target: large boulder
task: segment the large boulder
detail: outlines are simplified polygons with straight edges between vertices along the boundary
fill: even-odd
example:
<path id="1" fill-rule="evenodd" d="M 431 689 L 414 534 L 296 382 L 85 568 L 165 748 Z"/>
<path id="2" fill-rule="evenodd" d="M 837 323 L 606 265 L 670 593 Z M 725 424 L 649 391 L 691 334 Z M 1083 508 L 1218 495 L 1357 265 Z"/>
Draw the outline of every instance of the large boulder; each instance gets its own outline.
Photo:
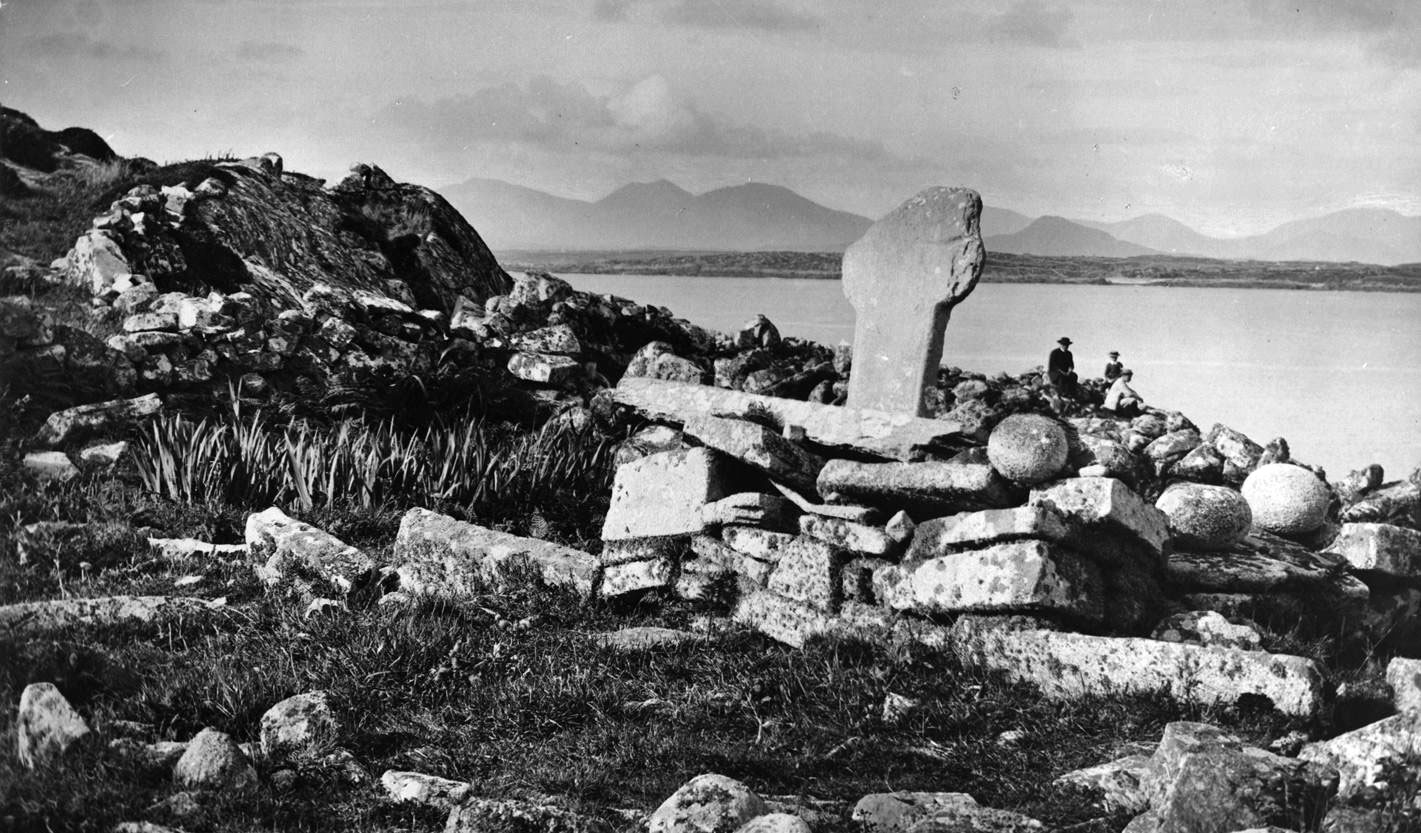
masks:
<path id="1" fill-rule="evenodd" d="M 1230 488 L 1196 483 L 1180 483 L 1167 488 L 1156 502 L 1156 507 L 1165 513 L 1175 545 L 1179 549 L 1213 551 L 1227 549 L 1247 536 L 1252 524 L 1252 512 L 1246 499 L 1238 492 Z"/>
<path id="2" fill-rule="evenodd" d="M 1057 422 L 1047 417 L 1033 414 L 1016 414 L 1003 420 L 992 430 L 987 443 L 988 458 L 993 468 L 1007 480 L 1027 487 L 1050 479 L 1060 473 L 1067 461 L 1069 450 L 1067 431 Z"/>
<path id="3" fill-rule="evenodd" d="M 1271 463 L 1260 466 L 1244 480 L 1240 490 L 1251 508 L 1254 525 L 1263 530 L 1281 535 L 1303 535 L 1315 531 L 1324 523 L 1331 495 L 1326 483 L 1309 470 L 1289 463 Z"/>

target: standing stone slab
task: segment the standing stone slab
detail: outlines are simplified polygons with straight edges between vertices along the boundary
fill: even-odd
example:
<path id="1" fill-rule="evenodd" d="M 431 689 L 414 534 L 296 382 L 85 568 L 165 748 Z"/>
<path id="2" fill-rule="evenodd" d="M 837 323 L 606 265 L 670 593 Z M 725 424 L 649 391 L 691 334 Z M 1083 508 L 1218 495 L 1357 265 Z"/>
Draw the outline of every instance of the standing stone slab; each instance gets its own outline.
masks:
<path id="1" fill-rule="evenodd" d="M 1396 577 L 1415 579 L 1421 578 L 1421 532 L 1407 528 L 1383 523 L 1346 523 L 1327 551 L 1341 555 L 1354 570 L 1377 572 Z"/>
<path id="2" fill-rule="evenodd" d="M 983 626 L 964 617 L 937 638 L 953 651 L 965 666 L 1001 671 L 1008 679 L 1033 684 L 1046 696 L 1055 699 L 1114 694 L 1165 694 L 1184 704 L 1232 706 L 1245 694 L 1267 698 L 1282 714 L 1307 718 L 1317 716 L 1322 704 L 1322 677 L 1313 661 L 1300 657 L 1125 637 L 1121 638 L 1042 630 L 1011 630 Z"/>
<path id="3" fill-rule="evenodd" d="M 723 496 L 719 461 L 712 451 L 702 448 L 657 453 L 620 466 L 615 475 L 610 506 L 603 526 L 602 537 L 604 541 L 616 541 L 642 537 L 688 535 L 702 532 L 708 526 L 702 508 Z"/>
<path id="4" fill-rule="evenodd" d="M 694 438 L 704 445 L 744 462 L 766 473 L 771 477 L 801 489 L 812 488 L 824 461 L 774 431 L 756 423 L 706 416 L 686 421 L 683 434 Z"/>
<path id="5" fill-rule="evenodd" d="M 909 579 L 912 589 L 912 610 L 921 613 L 1035 611 L 1057 612 L 1092 621 L 1099 621 L 1103 616 L 1103 582 L 1098 567 L 1068 551 L 1040 541 L 1021 541 L 995 545 L 984 549 L 951 554 L 929 559 L 913 566 Z"/>
<path id="6" fill-rule="evenodd" d="M 497 585 L 522 570 L 532 571 L 549 585 L 567 587 L 583 597 L 591 596 L 600 566 L 597 557 L 585 552 L 549 542 L 512 535 L 461 521 L 420 508 L 408 511 L 401 521 L 393 552 L 402 591 L 456 598 L 476 593 L 489 584 Z"/>
<path id="7" fill-rule="evenodd" d="M 728 416 L 770 416 L 778 424 L 801 426 L 808 440 L 825 447 L 851 449 L 897 460 L 918 459 L 925 450 L 950 448 L 952 440 L 960 435 L 960 426 L 952 420 L 920 418 L 907 413 L 841 407 L 755 394 L 702 385 L 629 376 L 623 377 L 611 392 L 614 401 L 631 408 L 649 419 L 680 424 L 705 414 Z"/>
<path id="8" fill-rule="evenodd" d="M 952 308 L 972 293 L 987 259 L 979 228 L 981 200 L 976 192 L 962 188 L 933 187 L 917 194 L 875 224 L 844 253 L 842 288 L 856 312 L 853 365 L 848 397 L 849 406 L 926 416 L 930 413 L 922 395 L 935 381 L 941 358 L 944 332 Z"/>
<path id="9" fill-rule="evenodd" d="M 1008 506 L 1015 502 L 1007 485 L 985 460 L 960 457 L 949 461 L 909 463 L 868 463 L 838 459 L 829 461 L 820 472 L 817 487 L 822 496 L 835 495 L 901 507 L 906 506 L 917 508 L 926 516 L 935 517 L 962 511 Z"/>

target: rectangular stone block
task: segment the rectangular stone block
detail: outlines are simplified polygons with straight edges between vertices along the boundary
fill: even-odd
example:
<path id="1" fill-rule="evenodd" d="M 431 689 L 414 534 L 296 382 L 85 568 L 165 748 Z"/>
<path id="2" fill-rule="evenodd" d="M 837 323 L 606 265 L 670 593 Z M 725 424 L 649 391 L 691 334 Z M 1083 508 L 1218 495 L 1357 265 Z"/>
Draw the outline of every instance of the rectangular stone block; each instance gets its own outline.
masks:
<path id="1" fill-rule="evenodd" d="M 402 591 L 456 598 L 474 593 L 490 584 L 497 585 L 522 570 L 531 571 L 549 585 L 567 587 L 584 597 L 591 595 L 600 570 L 599 558 L 588 553 L 549 542 L 512 535 L 461 521 L 416 507 L 406 513 L 401 522 L 393 552 Z"/>
<path id="2" fill-rule="evenodd" d="M 910 610 L 914 603 L 913 586 L 911 579 L 911 571 L 900 565 L 889 565 L 876 567 L 871 576 L 872 597 L 882 606 L 895 610 Z"/>
<path id="3" fill-rule="evenodd" d="M 728 546 L 751 557 L 768 562 L 777 562 L 784 546 L 796 538 L 794 534 L 763 529 L 757 527 L 741 525 L 726 525 L 721 530 L 722 541 Z"/>
<path id="4" fill-rule="evenodd" d="M 1322 705 L 1322 677 L 1312 660 L 1294 656 L 1129 637 L 1105 637 L 1048 630 L 1013 630 L 985 627 L 964 617 L 940 636 L 964 665 L 1001 672 L 1010 680 L 1032 684 L 1046 696 L 1057 699 L 1124 694 L 1168 695 L 1180 703 L 1208 706 L 1233 706 L 1244 694 L 1266 697 L 1282 714 L 1306 718 L 1316 717 Z"/>
<path id="5" fill-rule="evenodd" d="M 614 400 L 651 419 L 682 424 L 689 419 L 708 414 L 735 415 L 769 414 L 777 424 L 802 426 L 808 439 L 820 446 L 845 448 L 900 460 L 916 459 L 928 450 L 949 448 L 953 439 L 959 436 L 959 424 L 950 420 L 918 418 L 912 415 L 834 406 L 753 394 L 714 387 L 653 379 L 624 376 L 611 392 Z"/>
<path id="6" fill-rule="evenodd" d="M 905 560 L 914 561 L 993 544 L 1028 539 L 1062 542 L 1070 538 L 1070 531 L 1063 517 L 1050 506 L 1026 506 L 961 513 L 927 521 L 917 526 Z"/>
<path id="7" fill-rule="evenodd" d="M 835 637 L 874 641 L 888 641 L 891 633 L 891 620 L 885 610 L 861 604 L 846 603 L 839 616 L 787 598 L 770 591 L 759 591 L 742 595 L 733 610 L 732 619 L 790 647 L 801 648 L 813 637 Z"/>
<path id="8" fill-rule="evenodd" d="M 614 598 L 636 592 L 670 586 L 675 574 L 675 561 L 669 558 L 659 558 L 650 560 L 634 561 L 604 566 L 598 592 L 604 598 Z"/>
<path id="9" fill-rule="evenodd" d="M 1163 512 L 1146 502 L 1121 481 L 1110 478 L 1088 477 L 1063 480 L 1032 491 L 1028 503 L 1034 506 L 1051 506 L 1069 520 L 1074 519 L 1089 528 L 1099 528 L 1124 534 L 1144 544 L 1158 556 L 1164 553 L 1169 541 L 1167 519 Z"/>
<path id="10" fill-rule="evenodd" d="M 847 554 L 831 545 L 809 538 L 801 536 L 782 549 L 780 559 L 770 577 L 768 588 L 791 600 L 809 605 L 817 609 L 831 612 L 837 610 L 842 597 L 840 571 L 847 558 Z"/>
<path id="11" fill-rule="evenodd" d="M 897 555 L 902 549 L 902 545 L 888 535 L 883 528 L 848 521 L 809 514 L 799 516 L 799 526 L 801 533 L 846 550 L 867 555 L 884 557 Z"/>
<path id="12" fill-rule="evenodd" d="M 1098 566 L 1066 550 L 1040 541 L 1022 541 L 995 545 L 987 548 L 941 556 L 908 566 L 912 595 L 911 611 L 922 613 L 1040 611 L 1061 613 L 1089 621 L 1100 621 L 1103 617 L 1103 583 Z"/>
<path id="13" fill-rule="evenodd" d="M 899 509 L 907 509 L 915 515 L 937 517 L 962 511 L 1009 506 L 1014 502 L 1010 489 L 984 458 L 978 460 L 959 457 L 949 461 L 909 463 L 869 463 L 839 459 L 829 461 L 820 472 L 817 484 L 818 492 L 827 498 L 832 495 Z"/>
<path id="14" fill-rule="evenodd" d="M 575 359 L 565 356 L 541 353 L 519 352 L 511 356 L 507 364 L 508 372 L 519 379 L 542 384 L 559 385 L 574 379 L 582 373 L 581 366 Z"/>
<path id="15" fill-rule="evenodd" d="M 706 504 L 723 496 L 719 463 L 713 452 L 703 448 L 660 452 L 619 466 L 614 479 L 610 506 L 603 526 L 602 537 L 605 542 L 644 537 L 687 535 L 703 532 L 708 525 L 702 509 Z"/>
<path id="16" fill-rule="evenodd" d="M 1376 572 L 1395 577 L 1411 579 L 1421 578 L 1421 532 L 1409 528 L 1379 523 L 1345 523 L 1327 551 L 1341 555 L 1354 570 Z"/>
<path id="17" fill-rule="evenodd" d="M 683 433 L 705 445 L 755 468 L 775 479 L 801 489 L 812 488 L 823 463 L 821 459 L 763 425 L 751 422 L 707 416 L 699 416 L 684 422 Z"/>

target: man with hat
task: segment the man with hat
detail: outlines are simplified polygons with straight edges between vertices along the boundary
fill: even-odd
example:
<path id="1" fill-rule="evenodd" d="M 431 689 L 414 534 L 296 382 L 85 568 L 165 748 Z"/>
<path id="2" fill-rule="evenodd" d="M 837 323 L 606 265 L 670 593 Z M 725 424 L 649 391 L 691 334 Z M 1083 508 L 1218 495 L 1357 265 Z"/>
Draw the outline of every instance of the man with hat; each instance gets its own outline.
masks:
<path id="1" fill-rule="evenodd" d="M 1113 381 L 1121 375 L 1123 371 L 1123 365 L 1119 360 L 1119 351 L 1109 351 L 1109 360 L 1104 369 L 1104 378 L 1108 381 Z"/>
<path id="2" fill-rule="evenodd" d="M 1047 366 L 1047 378 L 1052 385 L 1063 396 L 1072 397 L 1076 396 L 1077 375 L 1074 371 L 1074 360 L 1069 348 L 1073 342 L 1067 337 L 1063 337 L 1057 340 L 1060 346 L 1050 353 Z"/>

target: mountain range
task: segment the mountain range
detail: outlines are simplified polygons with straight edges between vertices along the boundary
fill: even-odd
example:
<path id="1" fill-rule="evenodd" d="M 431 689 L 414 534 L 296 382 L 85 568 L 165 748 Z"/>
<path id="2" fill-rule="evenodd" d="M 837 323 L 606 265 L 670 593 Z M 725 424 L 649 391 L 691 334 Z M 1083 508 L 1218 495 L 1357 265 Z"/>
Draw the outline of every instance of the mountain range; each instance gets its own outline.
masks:
<path id="1" fill-rule="evenodd" d="M 842 251 L 872 224 L 871 218 L 825 207 L 784 187 L 752 182 L 695 195 L 666 180 L 626 185 L 597 201 L 568 199 L 499 180 L 474 178 L 440 191 L 475 227 L 493 250 L 618 250 L 641 249 L 704 251 Z M 1286 223 L 1262 234 L 1235 239 L 1207 236 L 1170 217 L 1155 213 L 1117 222 L 1075 220 L 1049 215 L 1035 218 L 1000 207 L 985 206 L 981 226 L 988 251 L 1049 256 L 1126 257 L 1163 254 L 1245 260 L 1304 260 L 1388 264 L 1421 262 L 1421 218 L 1386 209 L 1356 208 Z"/>

